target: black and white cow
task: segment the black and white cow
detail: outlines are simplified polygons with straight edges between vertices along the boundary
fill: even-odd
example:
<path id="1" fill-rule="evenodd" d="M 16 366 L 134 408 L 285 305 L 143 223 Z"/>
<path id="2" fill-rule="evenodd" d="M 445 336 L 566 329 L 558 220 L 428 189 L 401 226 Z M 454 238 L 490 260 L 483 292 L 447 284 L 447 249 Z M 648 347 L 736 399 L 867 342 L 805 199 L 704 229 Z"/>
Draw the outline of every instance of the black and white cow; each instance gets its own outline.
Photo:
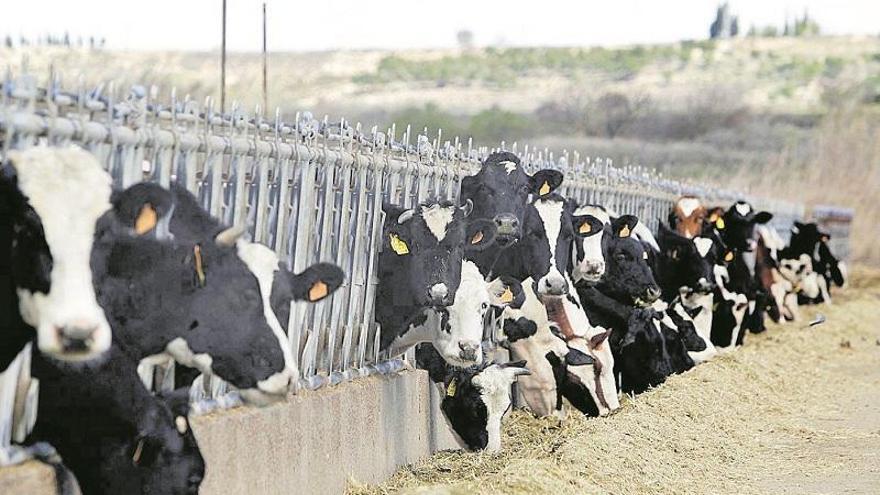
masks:
<path id="1" fill-rule="evenodd" d="M 562 184 L 563 178 L 562 173 L 554 170 L 541 170 L 530 176 L 522 168 L 520 159 L 512 152 L 496 152 L 486 157 L 478 174 L 462 178 L 460 198 L 463 204 L 469 201 L 473 204 L 472 218 L 490 220 L 496 224 L 497 232 L 494 245 L 496 249 L 489 251 L 470 253 L 470 257 L 486 276 L 490 273 L 503 273 L 492 269 L 502 255 L 503 250 L 517 243 L 522 237 L 526 206 L 531 202 L 530 197 L 542 196 L 550 193 Z"/>
<path id="2" fill-rule="evenodd" d="M 452 365 L 467 366 L 482 362 L 483 317 L 492 304 L 506 304 L 499 297 L 514 280 L 497 280 L 487 283 L 473 262 L 463 262 L 467 252 L 484 250 L 493 243 L 496 228 L 494 222 L 483 220 L 469 221 L 470 206 L 460 207 L 444 202 L 429 202 L 408 210 L 387 204 L 383 207 L 386 216 L 383 228 L 382 246 L 378 264 L 379 278 L 376 301 L 376 320 L 381 326 L 381 348 L 396 354 L 420 342 L 430 341 L 440 354 Z"/>
<path id="3" fill-rule="evenodd" d="M 614 358 L 607 342 L 610 332 L 606 329 L 592 324 L 574 294 L 555 298 L 540 298 L 533 290 L 529 278 L 523 284 L 524 300 L 520 307 L 508 307 L 503 314 L 503 328 L 504 338 L 513 358 L 527 361 L 532 374 L 520 380 L 518 388 L 532 412 L 539 416 L 562 415 L 562 398 L 567 400 L 577 409 L 588 416 L 605 416 L 619 408 L 614 371 Z"/>
<path id="4" fill-rule="evenodd" d="M 99 301 L 114 328 L 115 335 L 135 358 L 163 362 L 169 358 L 207 374 L 215 374 L 240 389 L 243 399 L 258 405 L 286 396 L 290 379 L 295 373 L 290 365 L 288 341 L 279 326 L 269 323 L 258 280 L 222 234 L 189 239 L 171 233 L 176 215 L 190 217 L 201 211 L 192 196 L 175 194 L 154 185 L 140 185 L 115 196 L 113 210 L 101 224 L 107 226 L 97 232 L 92 261 Z M 119 235 L 119 231 L 130 234 L 127 238 Z"/>
<path id="5" fill-rule="evenodd" d="M 758 238 L 756 234 L 756 226 L 770 221 L 774 215 L 765 211 L 756 212 L 750 204 L 744 201 L 736 201 L 721 217 L 721 224 L 716 219 L 716 226 L 726 246 L 735 253 L 735 258 L 728 267 L 729 287 L 731 291 L 745 295 L 748 301 L 748 308 L 742 324 L 743 329 L 756 333 L 764 330 L 764 316 L 768 300 L 770 296 L 761 285 L 756 271 Z M 739 332 L 738 343 L 742 342 L 745 332 Z"/>
<path id="6" fill-rule="evenodd" d="M 783 251 L 781 257 L 787 259 L 797 259 L 800 255 L 805 254 L 810 255 L 814 271 L 826 278 L 826 285 L 830 286 L 832 282 L 841 287 L 845 285 L 845 270 L 840 262 L 833 254 L 828 245 L 830 238 L 829 234 L 820 230 L 816 223 L 807 223 L 795 222 L 791 230 L 791 236 L 789 244 Z"/>
<path id="7" fill-rule="evenodd" d="M 6 161 L 0 169 L 0 296 L 0 328 L 1 365 L 3 370 L 36 329 L 37 345 L 41 351 L 58 359 L 80 361 L 95 358 L 108 349 L 112 340 L 110 326 L 96 298 L 90 262 L 97 220 L 110 208 L 111 178 L 90 154 L 78 148 L 35 147 L 22 151 L 8 151 Z"/>
<path id="8" fill-rule="evenodd" d="M 635 216 L 625 215 L 611 221 L 609 238 L 605 243 L 606 272 L 602 280 L 594 286 L 578 286 L 578 294 L 591 323 L 613 329 L 609 341 L 614 355 L 615 371 L 619 377 L 618 387 L 625 392 L 639 393 L 652 386 L 659 385 L 673 372 L 664 336 L 654 321 L 662 317 L 650 305 L 659 299 L 660 292 L 647 261 L 647 253 L 643 244 L 632 235 L 638 221 Z"/>
<path id="9" fill-rule="evenodd" d="M 188 394 L 185 388 L 167 397 L 154 397 L 141 383 L 137 370 L 137 362 L 124 351 L 119 343 L 115 343 L 100 362 L 86 365 L 72 365 L 46 358 L 35 351 L 33 358 L 33 376 L 40 381 L 37 420 L 27 442 L 48 442 L 59 452 L 65 465 L 75 476 L 83 494 L 124 493 L 196 494 L 204 476 L 205 464 L 188 422 Z"/>
<path id="10" fill-rule="evenodd" d="M 114 209 L 117 213 L 117 220 L 134 230 L 141 212 L 140 205 L 149 204 L 157 213 L 157 217 L 168 224 L 164 226 L 175 241 L 197 243 L 213 238 L 219 244 L 232 248 L 257 280 L 265 321 L 272 330 L 283 354 L 285 366 L 293 370 L 293 377 L 297 374 L 290 344 L 287 337 L 291 302 L 315 303 L 331 295 L 344 281 L 344 273 L 338 266 L 328 263 L 316 263 L 297 275 L 289 271 L 274 251 L 261 244 L 248 242 L 241 238 L 246 230 L 239 228 L 226 228 L 199 206 L 195 197 L 180 185 L 174 184 L 168 191 L 156 184 L 143 183 L 132 186 L 114 199 Z M 175 374 L 175 383 L 179 386 L 189 386 L 200 370 L 178 364 Z M 245 391 L 243 397 L 247 400 L 253 399 L 251 391 Z"/>
<path id="11" fill-rule="evenodd" d="M 485 450 L 489 452 L 498 452 L 501 448 L 501 423 L 504 416 L 511 407 L 511 386 L 518 378 L 531 374 L 526 362 L 522 361 L 501 364 L 489 363 L 462 368 L 450 366 L 431 344 L 423 343 L 416 348 L 416 357 L 419 367 L 427 370 L 432 381 L 440 386 L 443 395 L 441 409 L 460 445 L 471 451 Z"/>

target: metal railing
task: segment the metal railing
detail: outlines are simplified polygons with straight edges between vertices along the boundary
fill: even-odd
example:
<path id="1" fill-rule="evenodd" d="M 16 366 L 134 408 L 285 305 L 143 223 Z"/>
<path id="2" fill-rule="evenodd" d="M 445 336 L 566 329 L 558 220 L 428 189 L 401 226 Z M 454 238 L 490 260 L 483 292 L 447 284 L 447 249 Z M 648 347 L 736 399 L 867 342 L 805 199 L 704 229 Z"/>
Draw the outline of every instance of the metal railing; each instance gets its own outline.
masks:
<path id="1" fill-rule="evenodd" d="M 381 233 L 383 200 L 411 207 L 429 198 L 457 199 L 461 178 L 478 170 L 481 159 L 496 149 L 509 149 L 521 156 L 526 169 L 554 168 L 566 173 L 561 193 L 580 202 L 600 203 L 614 210 L 635 214 L 654 230 L 680 194 L 701 196 L 709 203 L 725 204 L 743 198 L 776 214 L 774 224 L 784 235 L 793 220 L 803 217 L 803 205 L 752 198 L 734 191 L 675 181 L 640 167 L 616 167 L 608 160 L 504 144 L 492 149 L 422 131 L 387 129 L 320 120 L 307 113 L 297 113 L 292 123 L 283 120 L 279 111 L 267 119 L 259 108 L 249 116 L 233 103 L 231 113 L 220 115 L 210 98 L 199 103 L 188 97 L 179 98 L 172 89 L 169 101 L 158 100 L 155 88 L 133 87 L 121 98 L 112 83 L 95 89 L 64 89 L 56 73 L 42 86 L 29 73 L 15 78 L 7 74 L 0 96 L 0 152 L 39 144 L 59 146 L 75 143 L 91 151 L 111 174 L 117 188 L 145 180 L 167 185 L 173 182 L 185 185 L 209 212 L 228 224 L 248 224 L 250 239 L 270 246 L 291 269 L 298 272 L 317 261 L 331 261 L 343 267 L 347 281 L 330 299 L 316 304 L 294 303 L 289 317 L 290 341 L 303 387 L 312 389 L 375 373 L 387 373 L 402 369 L 405 361 L 382 354 L 378 348 L 381 330 L 373 320 L 376 283 L 376 262 Z M 214 379 L 205 397 L 217 399 L 225 394 L 226 387 Z M 0 410 L 0 445 L 10 444 L 5 423 L 8 411 Z M 15 381 L 10 375 L 0 385 L 0 395 Z"/>

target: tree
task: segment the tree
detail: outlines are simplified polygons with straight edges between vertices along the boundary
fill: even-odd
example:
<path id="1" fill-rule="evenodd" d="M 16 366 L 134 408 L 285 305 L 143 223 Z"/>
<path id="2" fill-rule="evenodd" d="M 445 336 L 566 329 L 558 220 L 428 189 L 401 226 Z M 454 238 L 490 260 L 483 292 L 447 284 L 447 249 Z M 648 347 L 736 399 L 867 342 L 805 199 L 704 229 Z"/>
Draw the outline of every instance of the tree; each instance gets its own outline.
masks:
<path id="1" fill-rule="evenodd" d="M 469 30 L 461 30 L 457 32 L 456 37 L 459 47 L 466 50 L 473 48 L 473 44 L 474 38 L 473 32 Z"/>

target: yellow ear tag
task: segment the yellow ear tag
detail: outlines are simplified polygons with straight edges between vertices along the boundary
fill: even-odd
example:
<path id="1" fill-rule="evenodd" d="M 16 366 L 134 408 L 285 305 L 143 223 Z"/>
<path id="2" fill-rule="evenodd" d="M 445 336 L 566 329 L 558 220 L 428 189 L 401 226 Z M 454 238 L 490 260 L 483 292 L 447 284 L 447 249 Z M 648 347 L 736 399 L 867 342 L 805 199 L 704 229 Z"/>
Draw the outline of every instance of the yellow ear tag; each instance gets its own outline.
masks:
<path id="1" fill-rule="evenodd" d="M 446 391 L 446 395 L 450 397 L 454 397 L 456 392 L 457 386 L 457 381 L 454 377 L 453 379 L 449 384 Z"/>
<path id="2" fill-rule="evenodd" d="M 539 190 L 539 196 L 543 196 L 549 193 L 551 189 L 550 186 L 547 181 L 545 181 Z"/>
<path id="3" fill-rule="evenodd" d="M 711 223 L 715 223 L 719 218 L 719 215 L 716 213 L 712 213 L 709 218 L 709 222 Z"/>
<path id="4" fill-rule="evenodd" d="M 319 280 L 309 289 L 309 301 L 314 302 L 323 298 L 327 296 L 329 292 L 328 286 L 323 281 Z"/>
<path id="5" fill-rule="evenodd" d="M 629 225 L 624 225 L 622 229 L 620 230 L 619 235 L 620 238 L 624 238 L 629 237 L 631 232 L 629 227 L 627 226 Z"/>
<path id="6" fill-rule="evenodd" d="M 398 236 L 394 234 L 390 234 L 390 244 L 393 251 L 398 255 L 404 255 L 409 254 L 409 250 L 408 246 L 405 241 L 401 240 Z"/>
<path id="7" fill-rule="evenodd" d="M 720 230 L 723 230 L 725 227 L 725 223 L 723 219 L 719 217 L 715 222 L 716 228 Z"/>
<path id="8" fill-rule="evenodd" d="M 145 203 L 141 209 L 135 221 L 135 231 L 137 235 L 142 235 L 148 232 L 156 226 L 158 218 L 155 210 L 150 203 Z"/>
<path id="9" fill-rule="evenodd" d="M 475 245 L 479 243 L 483 240 L 484 236 L 482 231 L 478 231 L 473 237 L 471 240 L 471 245 Z"/>
<path id="10" fill-rule="evenodd" d="M 578 228 L 579 233 L 584 234 L 590 233 L 592 229 L 591 228 L 590 223 L 585 221 L 580 225 L 579 230 Z"/>
<path id="11" fill-rule="evenodd" d="M 206 278 L 203 268 L 201 252 L 201 249 L 199 245 L 195 245 L 193 249 L 195 266 L 195 269 L 200 288 L 205 286 Z"/>
<path id="12" fill-rule="evenodd" d="M 734 255 L 733 252 L 728 251 L 725 255 L 724 260 L 728 262 L 732 261 L 734 259 Z"/>
<path id="13" fill-rule="evenodd" d="M 510 288 L 506 286 L 504 291 L 500 296 L 500 301 L 505 304 L 510 303 L 514 300 L 514 296 Z"/>

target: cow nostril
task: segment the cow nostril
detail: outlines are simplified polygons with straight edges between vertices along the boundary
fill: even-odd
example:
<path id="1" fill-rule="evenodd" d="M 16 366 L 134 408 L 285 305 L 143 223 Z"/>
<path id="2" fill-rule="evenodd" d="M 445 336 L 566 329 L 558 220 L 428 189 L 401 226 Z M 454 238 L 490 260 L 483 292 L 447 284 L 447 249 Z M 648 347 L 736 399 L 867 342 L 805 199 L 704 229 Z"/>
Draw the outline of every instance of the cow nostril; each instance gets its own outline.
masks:
<path id="1" fill-rule="evenodd" d="M 94 342 L 94 335 L 98 329 L 97 325 L 91 325 L 82 323 L 58 327 L 55 330 L 64 352 L 84 352 L 91 348 Z"/>

